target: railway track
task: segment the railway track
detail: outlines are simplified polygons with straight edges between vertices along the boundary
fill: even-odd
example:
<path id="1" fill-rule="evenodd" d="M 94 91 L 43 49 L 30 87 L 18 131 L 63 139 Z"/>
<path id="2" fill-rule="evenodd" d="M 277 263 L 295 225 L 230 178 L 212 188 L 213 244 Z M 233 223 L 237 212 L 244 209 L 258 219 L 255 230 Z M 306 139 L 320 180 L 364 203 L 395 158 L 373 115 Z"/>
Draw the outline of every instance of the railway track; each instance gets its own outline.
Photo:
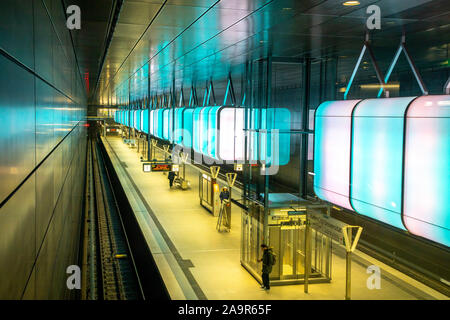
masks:
<path id="1" fill-rule="evenodd" d="M 91 137 L 89 141 L 88 177 L 90 181 L 89 196 L 91 200 L 88 205 L 91 218 L 87 220 L 89 224 L 88 228 L 94 233 L 89 239 L 89 245 L 85 245 L 85 249 L 90 247 L 88 255 L 91 267 L 84 271 L 90 275 L 86 279 L 90 278 L 89 288 L 85 288 L 89 293 L 82 296 L 94 300 L 132 300 L 143 299 L 142 291 L 129 244 L 124 230 L 119 207 L 116 200 L 107 169 L 104 163 L 103 158 L 95 138 Z"/>

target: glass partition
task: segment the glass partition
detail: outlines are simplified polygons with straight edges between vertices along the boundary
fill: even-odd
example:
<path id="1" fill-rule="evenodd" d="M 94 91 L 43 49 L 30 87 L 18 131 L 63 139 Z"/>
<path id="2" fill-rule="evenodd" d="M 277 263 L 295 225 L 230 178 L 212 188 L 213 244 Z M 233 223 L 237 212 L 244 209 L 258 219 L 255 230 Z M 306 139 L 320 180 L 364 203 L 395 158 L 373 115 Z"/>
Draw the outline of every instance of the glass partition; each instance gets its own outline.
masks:
<path id="1" fill-rule="evenodd" d="M 153 128 L 154 130 L 153 135 L 158 138 L 163 139 L 163 115 L 164 109 L 156 109 L 153 115 L 153 120 L 154 120 L 153 124 Z"/>
<path id="2" fill-rule="evenodd" d="M 267 165 L 285 165 L 289 163 L 290 159 L 290 138 L 291 134 L 289 132 L 291 128 L 291 114 L 289 110 L 285 108 L 270 108 L 261 110 L 263 128 L 268 130 L 267 134 L 263 133 L 260 135 L 263 139 L 264 143 L 261 143 L 261 160 L 264 160 Z"/>
<path id="3" fill-rule="evenodd" d="M 139 131 L 141 131 L 141 110 L 135 110 L 134 113 L 134 128 Z"/>

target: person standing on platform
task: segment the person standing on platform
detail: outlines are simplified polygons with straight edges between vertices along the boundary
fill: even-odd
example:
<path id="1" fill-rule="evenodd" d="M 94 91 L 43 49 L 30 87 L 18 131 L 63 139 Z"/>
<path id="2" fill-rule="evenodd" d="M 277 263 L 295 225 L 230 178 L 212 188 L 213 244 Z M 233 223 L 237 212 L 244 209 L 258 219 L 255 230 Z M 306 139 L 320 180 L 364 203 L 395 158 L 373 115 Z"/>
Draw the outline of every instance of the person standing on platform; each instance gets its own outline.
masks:
<path id="1" fill-rule="evenodd" d="M 168 174 L 168 176 L 170 188 L 172 188 L 174 179 L 175 179 L 175 172 L 171 171 Z"/>
<path id="2" fill-rule="evenodd" d="M 227 188 L 228 187 L 223 187 L 223 188 L 219 196 L 222 203 L 225 200 L 229 200 L 230 196 L 230 194 Z"/>
<path id="3" fill-rule="evenodd" d="M 269 276 L 272 270 L 273 265 L 275 264 L 276 260 L 274 253 L 272 252 L 272 248 L 270 248 L 265 244 L 261 244 L 261 248 L 263 251 L 263 255 L 262 259 L 259 259 L 258 262 L 262 262 L 262 279 L 263 283 L 261 286 L 261 288 L 267 291 L 270 290 L 270 283 Z"/>

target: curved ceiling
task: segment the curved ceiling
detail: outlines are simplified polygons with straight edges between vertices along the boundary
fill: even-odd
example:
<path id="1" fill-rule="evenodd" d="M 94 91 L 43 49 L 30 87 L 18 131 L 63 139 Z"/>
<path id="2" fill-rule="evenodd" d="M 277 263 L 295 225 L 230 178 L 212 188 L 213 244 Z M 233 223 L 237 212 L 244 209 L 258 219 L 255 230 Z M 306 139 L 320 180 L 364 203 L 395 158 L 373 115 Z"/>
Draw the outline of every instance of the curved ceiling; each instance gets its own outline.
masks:
<path id="1" fill-rule="evenodd" d="M 171 86 L 174 77 L 177 84 L 212 78 L 217 79 L 225 78 L 230 70 L 239 74 L 245 61 L 267 56 L 300 57 L 306 54 L 316 57 L 325 57 L 329 55 L 349 56 L 348 65 L 351 69 L 363 43 L 367 16 L 366 8 L 373 3 L 380 7 L 382 20 L 381 29 L 373 32 L 372 37 L 378 46 L 387 50 L 378 50 L 376 54 L 381 63 L 389 64 L 404 29 L 407 36 L 407 43 L 412 51 L 438 49 L 424 56 L 428 58 L 420 64 L 444 59 L 450 42 L 450 3 L 446 0 L 360 0 L 361 5 L 352 7 L 342 5 L 343 0 L 220 0 L 125 0 L 121 6 L 118 19 L 108 51 L 103 53 L 112 6 L 117 5 L 114 0 L 88 1 L 78 0 L 70 3 L 80 3 L 82 8 L 82 20 L 86 29 L 72 32 L 81 68 L 89 74 L 90 84 L 96 86 L 90 88 L 90 102 L 96 104 L 105 99 L 118 86 L 149 62 L 152 88 L 157 89 Z M 102 55 L 106 55 L 101 66 Z"/>

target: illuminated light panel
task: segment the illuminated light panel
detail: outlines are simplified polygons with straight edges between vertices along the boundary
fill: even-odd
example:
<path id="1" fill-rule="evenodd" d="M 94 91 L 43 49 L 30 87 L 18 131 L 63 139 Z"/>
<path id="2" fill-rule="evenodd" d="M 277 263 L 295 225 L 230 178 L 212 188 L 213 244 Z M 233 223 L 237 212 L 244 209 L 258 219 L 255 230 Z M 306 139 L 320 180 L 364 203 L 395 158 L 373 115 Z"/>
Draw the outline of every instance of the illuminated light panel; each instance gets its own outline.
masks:
<path id="1" fill-rule="evenodd" d="M 411 233 L 445 245 L 450 247 L 450 208 L 449 204 L 450 188 L 450 95 L 445 95 L 419 97 L 412 103 L 407 112 L 405 139 L 404 197 L 403 212 L 403 220 L 406 227 Z"/>
<path id="2" fill-rule="evenodd" d="M 149 134 L 153 135 L 154 133 L 154 116 L 155 110 L 150 110 L 150 114 L 149 127 Z"/>
<path id="3" fill-rule="evenodd" d="M 159 138 L 162 139 L 163 139 L 163 119 L 164 121 L 163 115 L 164 109 L 157 109 L 156 111 L 155 109 L 154 120 L 154 131 L 155 129 L 154 135 Z"/>
<path id="4" fill-rule="evenodd" d="M 351 115 L 354 108 L 361 100 L 346 100 L 344 101 L 330 101 L 322 103 L 316 110 L 315 117 L 314 162 L 314 190 L 317 196 L 322 199 L 348 209 L 353 210 L 349 201 L 350 161 L 351 121 Z"/>
<path id="5" fill-rule="evenodd" d="M 218 112 L 220 107 L 211 107 L 211 108 L 208 113 L 208 123 L 207 144 L 207 155 L 213 158 L 217 159 L 216 154 L 217 146 L 217 142 L 216 138 L 218 134 L 217 129 L 218 126 L 217 123 Z"/>
<path id="6" fill-rule="evenodd" d="M 255 160 L 253 161 L 259 160 L 258 151 L 258 133 L 254 131 L 249 131 L 248 136 L 247 152 L 248 158 L 247 160 L 250 161 Z M 256 130 L 260 129 L 260 109 L 253 109 L 247 111 L 247 128 L 251 130 Z"/>
<path id="7" fill-rule="evenodd" d="M 218 130 L 219 136 L 219 150 L 218 157 L 222 160 L 226 161 L 243 160 L 244 156 L 244 143 L 245 139 L 244 132 L 244 108 L 239 108 L 225 107 L 220 109 L 219 114 L 219 126 Z"/>
<path id="8" fill-rule="evenodd" d="M 194 108 L 188 108 L 184 110 L 183 115 L 183 133 L 182 135 L 183 139 L 182 143 L 184 147 L 188 148 L 192 148 L 193 132 L 193 120 Z"/>
<path id="9" fill-rule="evenodd" d="M 183 115 L 185 108 L 179 108 L 175 109 L 175 116 L 174 123 L 175 121 L 174 134 L 174 143 L 179 144 L 182 142 L 183 138 Z"/>
<path id="10" fill-rule="evenodd" d="M 197 152 L 201 153 L 201 142 L 200 144 L 201 138 L 201 112 L 204 108 L 195 108 L 193 114 L 193 149 Z"/>
<path id="11" fill-rule="evenodd" d="M 143 109 L 141 115 L 141 128 L 143 132 L 149 134 L 149 114 L 148 116 L 149 110 L 147 109 Z"/>
<path id="12" fill-rule="evenodd" d="M 172 133 L 173 119 L 172 114 L 173 116 L 173 110 L 171 109 L 162 109 L 163 123 L 162 134 L 161 138 L 170 141 L 172 138 Z"/>
<path id="13" fill-rule="evenodd" d="M 408 97 L 404 98 L 368 99 L 358 103 L 353 112 L 353 126 L 351 154 L 351 187 L 350 196 L 353 209 L 358 213 L 404 230 L 401 215 L 402 191 L 403 145 L 404 121 L 405 111 L 410 103 L 415 97 Z"/>
<path id="14" fill-rule="evenodd" d="M 133 111 L 128 112 L 130 113 L 129 126 L 130 127 L 134 128 L 135 124 L 134 126 L 135 118 L 135 112 Z"/>
<path id="15" fill-rule="evenodd" d="M 262 161 L 268 165 L 286 165 L 290 159 L 290 134 L 286 131 L 290 131 L 291 116 L 290 111 L 285 108 L 264 108 L 260 109 L 252 109 L 248 114 L 248 127 L 250 130 L 248 134 L 249 138 L 247 148 L 249 161 Z"/>
<path id="16" fill-rule="evenodd" d="M 141 110 L 135 110 L 134 113 L 134 128 L 139 131 L 141 131 Z"/>
<path id="17" fill-rule="evenodd" d="M 199 142 L 199 152 L 205 155 L 208 155 L 208 141 L 209 115 L 209 111 L 210 111 L 212 107 L 205 107 L 201 109 L 200 116 L 200 121 Z"/>
<path id="18" fill-rule="evenodd" d="M 344 6 L 355 6 L 360 5 L 360 2 L 358 1 L 346 1 L 341 4 Z"/>

